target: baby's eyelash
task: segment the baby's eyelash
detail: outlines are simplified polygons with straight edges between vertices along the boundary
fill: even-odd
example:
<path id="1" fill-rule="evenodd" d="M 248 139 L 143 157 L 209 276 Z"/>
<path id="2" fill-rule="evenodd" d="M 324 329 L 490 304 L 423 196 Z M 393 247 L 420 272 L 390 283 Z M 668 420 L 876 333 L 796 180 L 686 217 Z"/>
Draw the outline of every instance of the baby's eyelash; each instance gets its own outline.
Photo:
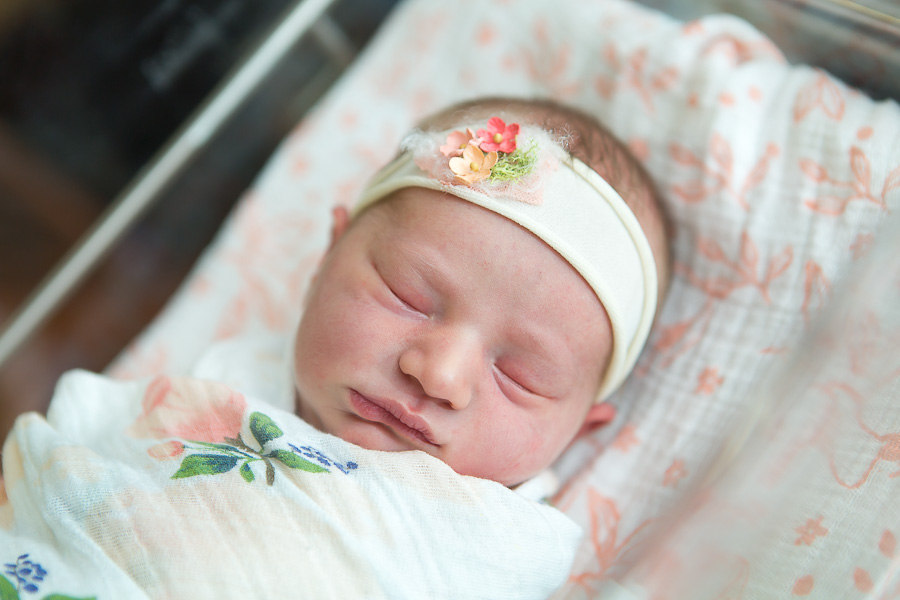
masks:
<path id="1" fill-rule="evenodd" d="M 523 384 L 519 381 L 511 376 L 501 369 L 495 365 L 494 367 L 497 372 L 506 380 L 515 386 L 528 393 L 534 395 L 541 395 L 536 392 Z"/>
<path id="2" fill-rule="evenodd" d="M 416 307 L 406 300 L 395 291 L 390 285 L 386 284 L 388 289 L 398 301 L 408 308 L 415 311 L 420 312 Z"/>
<path id="3" fill-rule="evenodd" d="M 408 300 L 394 289 L 387 281 L 382 278 L 385 286 L 399 303 L 400 303 L 406 308 L 411 311 L 422 314 L 426 314 L 420 308 Z"/>
<path id="4" fill-rule="evenodd" d="M 394 287 L 390 284 L 382 273 L 377 264 L 373 262 L 372 265 L 376 273 L 384 286 L 398 302 L 402 304 L 406 308 L 412 311 L 421 313 L 423 312 L 412 303 L 408 301 L 405 297 L 396 291 Z"/>

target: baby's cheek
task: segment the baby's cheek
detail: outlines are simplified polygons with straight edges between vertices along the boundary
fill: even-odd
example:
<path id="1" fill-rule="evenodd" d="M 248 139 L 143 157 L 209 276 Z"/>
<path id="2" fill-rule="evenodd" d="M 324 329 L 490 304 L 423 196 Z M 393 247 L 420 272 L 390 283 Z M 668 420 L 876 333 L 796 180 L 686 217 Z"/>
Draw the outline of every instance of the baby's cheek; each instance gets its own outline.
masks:
<path id="1" fill-rule="evenodd" d="M 521 462 L 521 467 L 534 475 L 550 465 L 561 453 L 567 445 L 571 437 L 567 429 L 561 426 L 559 415 L 555 415 L 540 419 L 535 419 L 528 428 L 523 430 L 520 447 L 521 453 L 525 458 Z"/>
<path id="2" fill-rule="evenodd" d="M 396 360 L 396 346 L 404 336 L 403 330 L 392 316 L 380 306 L 364 305 L 355 308 L 350 318 L 343 319 L 333 333 L 334 341 L 333 346 L 340 355 L 336 356 L 350 368 L 365 371 L 377 370 L 383 368 L 385 361 Z"/>
<path id="3" fill-rule="evenodd" d="M 319 318 L 315 315 L 308 315 L 302 324 L 295 342 L 295 368 L 300 378 L 310 383 L 328 379 L 340 359 L 347 360 L 346 348 L 348 344 L 347 336 L 326 319 Z"/>
<path id="4" fill-rule="evenodd" d="M 492 467 L 498 475 L 493 479 L 504 479 L 507 483 L 518 482 L 533 476 L 548 466 L 556 455 L 559 446 L 555 430 L 542 421 L 528 422 L 519 421 L 505 433 L 505 443 L 499 445 L 492 452 L 486 452 L 484 456 L 491 456 L 495 462 Z"/>
<path id="5" fill-rule="evenodd" d="M 524 458 L 521 466 L 527 470 L 533 471 L 529 474 L 533 475 L 547 466 L 555 457 L 559 446 L 556 433 L 550 428 L 544 427 L 540 427 L 536 429 L 532 429 L 528 435 L 523 436 L 521 450 L 522 455 Z"/>
<path id="6" fill-rule="evenodd" d="M 525 452 L 531 455 L 539 454 L 545 451 L 545 449 L 547 442 L 546 434 L 539 434 L 533 431 L 532 434 L 526 442 Z"/>

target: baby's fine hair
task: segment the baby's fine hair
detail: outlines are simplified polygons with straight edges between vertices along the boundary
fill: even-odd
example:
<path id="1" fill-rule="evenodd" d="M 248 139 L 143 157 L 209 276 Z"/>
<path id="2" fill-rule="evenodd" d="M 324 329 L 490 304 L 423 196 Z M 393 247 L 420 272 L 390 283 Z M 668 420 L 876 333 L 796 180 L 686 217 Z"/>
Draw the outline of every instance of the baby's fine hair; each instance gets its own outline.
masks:
<path id="1" fill-rule="evenodd" d="M 426 130 L 445 130 L 468 123 L 484 121 L 491 116 L 499 116 L 508 122 L 512 121 L 528 123 L 550 132 L 570 154 L 588 165 L 616 190 L 634 214 L 645 233 L 656 261 L 659 282 L 657 307 L 661 306 L 669 281 L 670 265 L 667 221 L 658 190 L 646 170 L 627 147 L 593 117 L 579 110 L 548 100 L 492 97 L 467 101 L 447 108 L 429 117 L 418 126 Z"/>

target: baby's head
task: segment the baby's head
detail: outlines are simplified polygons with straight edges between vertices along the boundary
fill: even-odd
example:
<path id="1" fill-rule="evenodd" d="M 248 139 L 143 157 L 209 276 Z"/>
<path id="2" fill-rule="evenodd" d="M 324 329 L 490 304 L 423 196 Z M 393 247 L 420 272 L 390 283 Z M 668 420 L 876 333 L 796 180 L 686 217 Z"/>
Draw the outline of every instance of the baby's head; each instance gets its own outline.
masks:
<path id="1" fill-rule="evenodd" d="M 530 478 L 551 464 L 577 436 L 610 421 L 616 412 L 606 400 L 631 370 L 644 343 L 668 277 L 668 256 L 662 215 L 652 184 L 625 148 L 591 118 L 551 103 L 496 99 L 454 107 L 431 118 L 405 140 L 404 151 L 369 184 L 352 219 L 344 209 L 336 210 L 331 245 L 310 288 L 295 344 L 294 369 L 300 415 L 316 427 L 366 448 L 392 451 L 418 449 L 438 457 L 459 472 L 513 485 Z"/>

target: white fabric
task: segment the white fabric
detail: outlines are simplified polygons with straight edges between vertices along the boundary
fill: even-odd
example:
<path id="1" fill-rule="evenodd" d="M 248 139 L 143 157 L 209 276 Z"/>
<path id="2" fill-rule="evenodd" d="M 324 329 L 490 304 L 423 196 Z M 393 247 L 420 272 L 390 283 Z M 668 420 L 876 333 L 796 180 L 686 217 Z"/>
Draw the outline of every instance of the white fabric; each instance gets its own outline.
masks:
<path id="1" fill-rule="evenodd" d="M 900 453 L 900 266 L 894 244 L 879 244 L 860 262 L 825 310 L 825 318 L 807 331 L 790 360 L 757 388 L 739 426 L 724 443 L 713 471 L 688 503 L 672 514 L 643 554 L 626 558 L 620 582 L 638 599 L 721 598 L 722 590 L 747 593 L 744 597 L 876 598 L 895 599 L 900 591 L 896 570 L 900 564 L 897 541 L 900 530 L 900 511 L 896 510 Z M 882 234 L 889 240 L 900 240 L 900 215 L 892 215 Z M 803 560 L 811 550 L 828 563 Z"/>
<path id="2" fill-rule="evenodd" d="M 598 401 L 604 400 L 617 389 L 630 373 L 645 343 L 655 314 L 657 298 L 657 271 L 650 246 L 636 218 L 617 192 L 592 169 L 560 148 L 544 133 L 523 124 L 518 137 L 520 145 L 527 145 L 531 139 L 538 143 L 536 172 L 522 181 L 511 183 L 482 182 L 474 185 L 458 185 L 438 149 L 449 132 L 428 135 L 430 144 L 417 143 L 418 151 L 407 150 L 378 173 L 362 193 L 355 208 L 356 214 L 395 191 L 407 187 L 420 187 L 448 193 L 498 213 L 523 226 L 550 245 L 577 270 L 592 288 L 605 308 L 611 323 L 614 343 L 609 366 L 598 392 Z"/>
<path id="3" fill-rule="evenodd" d="M 900 210 L 900 111 L 894 101 L 875 102 L 818 69 L 789 65 L 770 41 L 738 18 L 714 15 L 685 24 L 623 0 L 512 0 L 497 2 L 411 0 L 398 8 L 370 47 L 319 106 L 283 144 L 168 310 L 112 368 L 120 376 L 186 372 L 213 339 L 290 328 L 309 276 L 328 240 L 330 206 L 354 202 L 367 179 L 391 159 L 402 135 L 422 117 L 457 101 L 498 94 L 553 97 L 596 116 L 630 146 L 660 187 L 671 222 L 674 271 L 671 289 L 633 376 L 609 399 L 620 408 L 614 424 L 572 449 L 557 466 L 564 486 L 557 505 L 587 530 L 569 579 L 557 598 L 591 598 L 653 544 L 652 532 L 704 476 L 726 440 L 756 402 L 755 387 L 778 369 L 795 364 L 794 351 L 865 256 L 885 244 L 894 252 L 897 238 L 879 232 L 883 217 Z M 677 536 L 666 547 L 676 551 L 657 566 L 675 571 L 688 560 L 702 560 L 700 573 L 724 575 L 726 582 L 712 597 L 890 598 L 899 583 L 897 536 L 895 436 L 900 429 L 866 394 L 862 422 L 884 441 L 867 433 L 851 410 L 855 402 L 807 380 L 820 411 L 786 432 L 809 456 L 818 484 L 806 488 L 800 476 L 792 493 L 807 500 L 808 513 L 777 531 L 777 541 L 746 554 L 680 555 Z M 888 321 L 854 312 L 856 336 L 821 347 L 848 366 L 842 376 L 852 389 L 870 389 L 875 356 L 867 339 Z M 836 402 L 849 429 L 846 447 L 835 454 L 818 446 L 816 436 Z M 728 523 L 749 514 L 720 505 L 722 536 L 730 532 Z"/>
<path id="4" fill-rule="evenodd" d="M 0 575 L 0 592 L 6 599 L 9 589 L 95 598 L 335 598 L 545 598 L 562 583 L 569 571 L 581 530 L 558 510 L 527 499 L 495 482 L 457 475 L 443 463 L 422 452 L 387 453 L 362 449 L 315 430 L 296 416 L 219 384 L 195 379 L 159 377 L 150 382 L 118 382 L 77 370 L 62 377 L 46 420 L 34 413 L 21 416 L 3 448 L 6 501 L 0 507 L 0 549 L 4 563 L 31 561 L 46 573 L 36 580 L 33 566 Z"/>

